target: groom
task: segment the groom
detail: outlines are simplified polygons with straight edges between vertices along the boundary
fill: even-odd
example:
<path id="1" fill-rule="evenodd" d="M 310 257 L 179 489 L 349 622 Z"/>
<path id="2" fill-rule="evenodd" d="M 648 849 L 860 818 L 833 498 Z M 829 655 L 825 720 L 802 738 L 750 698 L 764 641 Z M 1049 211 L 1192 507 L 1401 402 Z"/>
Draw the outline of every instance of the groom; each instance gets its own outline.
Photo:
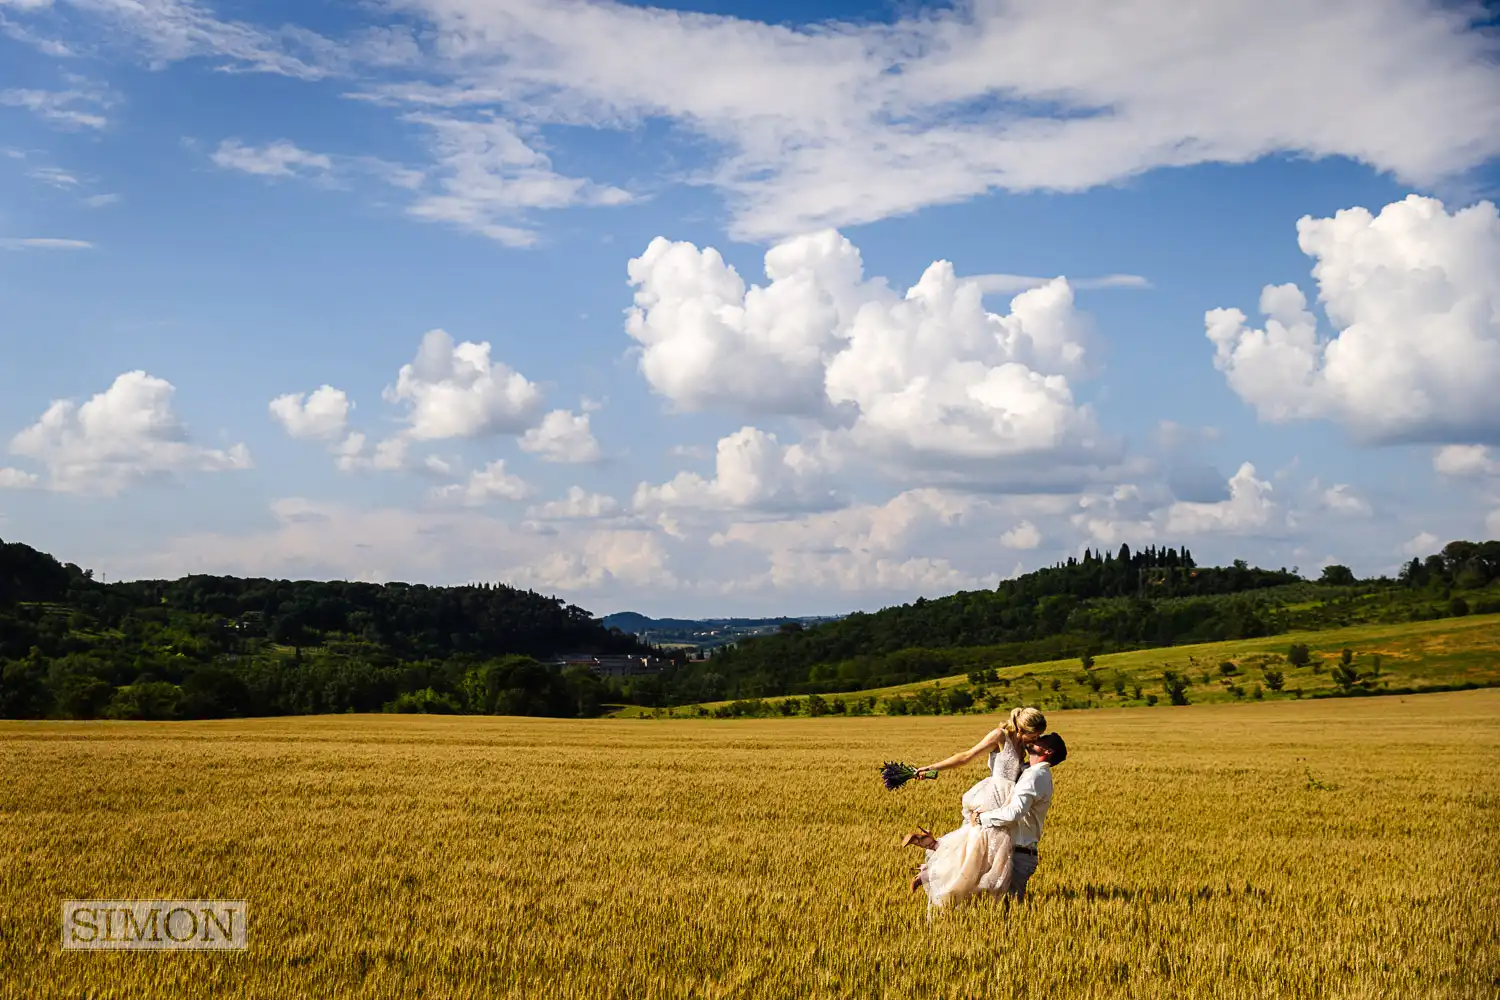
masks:
<path id="1" fill-rule="evenodd" d="M 1006 891 L 1018 901 L 1024 901 L 1027 883 L 1037 868 L 1037 846 L 1042 835 L 1045 818 L 1053 797 L 1052 768 L 1066 759 L 1067 749 L 1061 736 L 1054 732 L 1042 735 L 1028 746 L 1028 766 L 1017 779 L 1009 799 L 1001 808 L 981 813 L 979 819 L 981 825 L 1011 829 L 1014 848 L 1011 880 Z"/>

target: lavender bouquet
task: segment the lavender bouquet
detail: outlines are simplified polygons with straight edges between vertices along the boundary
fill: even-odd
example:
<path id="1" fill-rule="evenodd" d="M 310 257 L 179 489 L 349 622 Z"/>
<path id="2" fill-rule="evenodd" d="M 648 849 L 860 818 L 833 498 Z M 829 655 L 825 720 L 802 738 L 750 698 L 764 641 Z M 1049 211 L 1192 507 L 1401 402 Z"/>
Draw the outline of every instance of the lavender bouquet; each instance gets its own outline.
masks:
<path id="1" fill-rule="evenodd" d="M 922 773 L 916 768 L 906 764 L 897 762 L 885 762 L 881 769 L 881 777 L 886 789 L 893 791 L 901 787 L 911 780 L 919 777 L 929 779 L 935 778 L 936 775 Z"/>

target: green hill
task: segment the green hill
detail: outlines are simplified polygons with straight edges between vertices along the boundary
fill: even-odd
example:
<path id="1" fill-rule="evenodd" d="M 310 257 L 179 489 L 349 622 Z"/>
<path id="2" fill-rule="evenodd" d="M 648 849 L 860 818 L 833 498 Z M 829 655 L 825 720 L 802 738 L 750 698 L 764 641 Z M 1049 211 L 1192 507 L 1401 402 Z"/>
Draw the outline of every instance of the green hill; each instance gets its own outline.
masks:
<path id="1" fill-rule="evenodd" d="M 712 716 L 717 717 L 842 714 L 959 714 L 992 712 L 1021 703 L 1048 709 L 1131 707 L 1172 704 L 1171 688 L 1178 683 L 1178 701 L 1193 704 L 1424 692 L 1500 685 L 1500 613 L 1409 623 L 1381 624 L 1100 655 L 1087 667 L 1078 658 L 991 668 L 913 683 L 836 694 L 750 699 L 664 709 L 629 708 L 619 715 Z M 1306 649 L 1305 663 L 1293 652 L 1298 645 Z"/>
<path id="2" fill-rule="evenodd" d="M 645 653 L 649 647 L 604 627 L 583 609 L 536 593 L 498 585 L 447 587 L 192 576 L 177 580 L 101 584 L 86 571 L 21 544 L 0 542 L 0 718 L 161 718 L 271 715 L 380 710 L 383 706 L 432 711 L 482 710 L 535 715 L 586 715 L 619 696 L 586 670 L 566 672 L 544 667 L 531 658 L 553 653 Z"/>
<path id="3" fill-rule="evenodd" d="M 839 621 L 748 640 L 704 660 L 686 662 L 662 676 L 655 691 L 640 690 L 640 703 L 663 706 L 790 695 L 829 694 L 911 683 L 983 669 L 1132 650 L 1261 637 L 1355 625 L 1420 621 L 1500 610 L 1500 542 L 1459 542 L 1404 568 L 1399 579 L 1359 581 L 1344 567 L 1330 566 L 1316 584 L 1285 570 L 1261 570 L 1239 561 L 1228 567 L 1198 567 L 1187 550 L 1153 549 L 1093 554 L 1003 582 L 992 591 L 973 591 L 847 617 Z"/>

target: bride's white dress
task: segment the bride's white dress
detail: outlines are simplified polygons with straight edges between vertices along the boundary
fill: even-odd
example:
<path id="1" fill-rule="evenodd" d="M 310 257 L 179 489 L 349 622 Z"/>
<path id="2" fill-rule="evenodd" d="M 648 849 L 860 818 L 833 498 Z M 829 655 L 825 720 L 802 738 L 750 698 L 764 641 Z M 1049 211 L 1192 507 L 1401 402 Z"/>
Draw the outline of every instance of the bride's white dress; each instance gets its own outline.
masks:
<path id="1" fill-rule="evenodd" d="M 980 893 L 1000 893 L 1006 889 L 1011 875 L 1012 836 L 1009 830 L 979 826 L 979 813 L 1003 807 L 1024 765 L 1019 745 L 1007 735 L 1000 749 L 989 755 L 990 776 L 973 785 L 962 797 L 963 824 L 938 840 L 936 848 L 928 851 L 925 869 L 925 886 L 931 906 L 940 906 L 964 900 Z"/>

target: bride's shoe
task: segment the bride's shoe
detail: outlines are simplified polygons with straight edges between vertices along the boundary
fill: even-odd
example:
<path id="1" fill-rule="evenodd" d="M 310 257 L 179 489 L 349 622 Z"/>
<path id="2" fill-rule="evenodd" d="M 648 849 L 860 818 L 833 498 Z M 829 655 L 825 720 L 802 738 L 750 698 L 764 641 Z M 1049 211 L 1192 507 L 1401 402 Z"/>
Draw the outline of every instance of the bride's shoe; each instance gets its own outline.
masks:
<path id="1" fill-rule="evenodd" d="M 917 846 L 927 850 L 934 850 L 937 846 L 937 841 L 927 829 L 918 826 L 914 832 L 907 834 L 900 846 Z"/>

